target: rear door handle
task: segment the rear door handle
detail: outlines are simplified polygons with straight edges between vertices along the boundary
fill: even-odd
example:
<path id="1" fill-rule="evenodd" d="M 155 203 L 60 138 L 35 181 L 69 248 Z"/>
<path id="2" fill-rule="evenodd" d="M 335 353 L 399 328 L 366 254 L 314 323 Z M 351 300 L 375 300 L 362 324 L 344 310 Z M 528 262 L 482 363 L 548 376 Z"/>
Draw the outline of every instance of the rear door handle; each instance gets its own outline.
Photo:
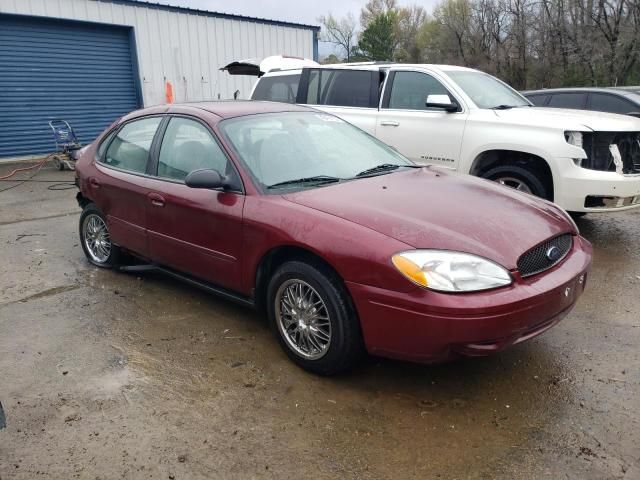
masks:
<path id="1" fill-rule="evenodd" d="M 89 180 L 89 184 L 94 188 L 100 188 L 101 184 L 100 183 L 96 178 L 92 177 Z"/>
<path id="2" fill-rule="evenodd" d="M 398 121 L 386 120 L 384 120 L 380 122 L 382 126 L 391 126 L 396 127 L 400 125 Z"/>
<path id="3" fill-rule="evenodd" d="M 165 204 L 165 199 L 160 195 L 156 193 L 148 193 L 148 198 L 150 202 L 153 206 L 159 207 L 163 207 Z"/>

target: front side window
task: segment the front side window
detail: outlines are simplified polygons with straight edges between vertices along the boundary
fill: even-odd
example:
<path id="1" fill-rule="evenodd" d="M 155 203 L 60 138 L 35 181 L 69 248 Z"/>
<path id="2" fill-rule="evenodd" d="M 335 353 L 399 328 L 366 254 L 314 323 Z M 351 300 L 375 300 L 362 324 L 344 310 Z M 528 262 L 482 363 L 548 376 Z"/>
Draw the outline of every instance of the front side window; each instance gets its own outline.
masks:
<path id="1" fill-rule="evenodd" d="M 204 169 L 215 169 L 222 175 L 226 175 L 228 168 L 228 160 L 209 130 L 202 124 L 194 120 L 179 117 L 175 117 L 170 120 L 164 135 L 159 155 L 157 175 L 164 178 L 183 181 L 188 174 L 195 170 Z"/>
<path id="2" fill-rule="evenodd" d="M 591 110 L 613 113 L 626 114 L 639 110 L 633 103 L 623 98 L 610 94 L 592 93 L 590 96 L 590 104 Z"/>
<path id="3" fill-rule="evenodd" d="M 426 100 L 429 95 L 447 95 L 453 102 L 454 100 L 447 90 L 440 82 L 430 75 L 418 72 L 399 71 L 394 74 L 393 82 L 390 95 L 388 108 L 395 109 L 432 110 L 426 107 Z"/>
<path id="4" fill-rule="evenodd" d="M 372 97 L 372 91 L 377 91 L 377 87 L 372 89 L 375 76 L 372 71 L 360 70 L 338 70 L 310 69 L 306 103 L 313 105 L 320 105 L 354 107 L 377 107 L 377 99 Z"/>
<path id="5" fill-rule="evenodd" d="M 222 131 L 259 185 L 276 193 L 281 193 L 279 184 L 299 179 L 315 178 L 341 180 L 352 179 L 364 171 L 381 165 L 413 166 L 411 162 L 391 148 L 357 128 L 334 116 L 313 112 L 288 112 L 277 114 L 261 114 L 226 120 L 221 123 Z M 312 183 L 286 185 L 281 188 L 309 188 L 316 186 Z"/>
<path id="6" fill-rule="evenodd" d="M 107 165 L 134 172 L 141 173 L 145 172 L 152 143 L 158 127 L 161 121 L 161 117 L 152 117 L 129 122 L 120 129 L 113 140 L 109 143 L 103 162 Z"/>
<path id="7" fill-rule="evenodd" d="M 289 103 L 295 103 L 300 79 L 300 74 L 292 75 L 279 75 L 267 77 L 262 77 L 258 82 L 252 96 L 252 100 L 259 100 Z"/>
<path id="8" fill-rule="evenodd" d="M 583 109 L 585 105 L 586 95 L 585 93 L 556 93 L 552 95 L 552 96 L 548 104 L 549 107 L 561 108 L 574 109 Z"/>
<path id="9" fill-rule="evenodd" d="M 531 105 L 523 96 L 513 89 L 493 76 L 478 71 L 468 70 L 447 70 L 447 75 L 468 95 L 478 108 L 486 109 L 507 108 L 513 108 L 529 106 Z"/>

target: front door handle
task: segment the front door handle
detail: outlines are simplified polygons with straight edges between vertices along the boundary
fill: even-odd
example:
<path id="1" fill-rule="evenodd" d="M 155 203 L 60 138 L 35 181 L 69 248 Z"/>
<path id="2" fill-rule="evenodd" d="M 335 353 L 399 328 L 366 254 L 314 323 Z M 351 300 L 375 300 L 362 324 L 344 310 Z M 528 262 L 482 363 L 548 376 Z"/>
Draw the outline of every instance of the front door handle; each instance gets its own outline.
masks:
<path id="1" fill-rule="evenodd" d="M 390 126 L 397 127 L 400 125 L 398 121 L 386 120 L 384 120 L 380 122 L 382 126 Z"/>
<path id="2" fill-rule="evenodd" d="M 100 188 L 101 185 L 99 181 L 94 177 L 90 177 L 89 182 L 90 186 L 96 189 Z"/>
<path id="3" fill-rule="evenodd" d="M 154 193 L 148 193 L 148 198 L 150 202 L 153 206 L 159 207 L 163 207 L 165 204 L 165 199 L 160 194 Z"/>

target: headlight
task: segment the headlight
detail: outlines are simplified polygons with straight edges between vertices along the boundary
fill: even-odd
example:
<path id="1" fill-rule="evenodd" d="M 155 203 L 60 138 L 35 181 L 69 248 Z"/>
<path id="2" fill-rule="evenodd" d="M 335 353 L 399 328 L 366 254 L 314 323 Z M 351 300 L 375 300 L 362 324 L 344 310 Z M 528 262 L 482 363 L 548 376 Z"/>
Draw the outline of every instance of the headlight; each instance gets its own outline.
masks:
<path id="1" fill-rule="evenodd" d="M 446 292 L 467 292 L 484 290 L 512 284 L 512 278 L 507 270 L 491 261 L 471 254 L 441 250 L 413 250 L 395 254 L 392 258 L 392 264 L 409 280 L 423 287 L 434 290 Z"/>
<path id="2" fill-rule="evenodd" d="M 566 131 L 565 134 L 565 138 L 567 142 L 568 143 L 574 146 L 581 148 L 583 147 L 583 136 L 582 132 L 574 131 Z"/>

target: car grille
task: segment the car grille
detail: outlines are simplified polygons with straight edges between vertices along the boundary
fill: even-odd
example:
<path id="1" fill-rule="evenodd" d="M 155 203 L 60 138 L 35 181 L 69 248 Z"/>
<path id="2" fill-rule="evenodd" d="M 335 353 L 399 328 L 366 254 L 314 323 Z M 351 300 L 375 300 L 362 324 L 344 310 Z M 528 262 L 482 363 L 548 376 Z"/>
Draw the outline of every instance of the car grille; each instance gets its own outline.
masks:
<path id="1" fill-rule="evenodd" d="M 538 245 L 522 255 L 518 260 L 517 265 L 522 277 L 528 277 L 542 272 L 552 267 L 562 261 L 572 247 L 572 234 L 563 234 Z M 551 259 L 547 253 L 555 247 L 555 256 L 551 254 Z"/>

